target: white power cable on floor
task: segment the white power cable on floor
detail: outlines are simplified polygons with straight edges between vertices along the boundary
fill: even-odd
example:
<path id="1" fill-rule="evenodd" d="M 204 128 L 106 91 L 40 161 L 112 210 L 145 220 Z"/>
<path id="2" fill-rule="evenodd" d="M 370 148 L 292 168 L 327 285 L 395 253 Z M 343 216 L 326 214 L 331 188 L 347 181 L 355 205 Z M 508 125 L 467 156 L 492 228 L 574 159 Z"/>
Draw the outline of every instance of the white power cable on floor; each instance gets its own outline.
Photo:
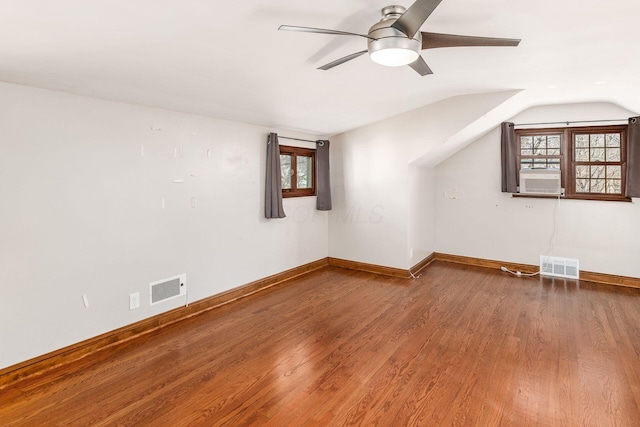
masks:
<path id="1" fill-rule="evenodd" d="M 535 276 L 540 274 L 540 271 L 532 273 L 523 273 L 519 271 L 513 271 L 509 269 L 506 267 L 502 266 L 501 269 L 502 271 L 510 273 L 518 277 L 530 277 Z"/>

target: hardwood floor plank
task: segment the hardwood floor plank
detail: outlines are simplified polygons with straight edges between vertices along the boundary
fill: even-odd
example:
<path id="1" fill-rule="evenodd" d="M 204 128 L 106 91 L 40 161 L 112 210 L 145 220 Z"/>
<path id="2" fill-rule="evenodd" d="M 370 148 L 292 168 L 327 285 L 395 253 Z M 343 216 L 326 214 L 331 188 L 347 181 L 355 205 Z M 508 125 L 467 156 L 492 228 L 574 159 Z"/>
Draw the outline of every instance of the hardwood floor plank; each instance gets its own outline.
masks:
<path id="1" fill-rule="evenodd" d="M 0 390 L 0 426 L 62 425 L 67 426 L 341 426 L 345 425 L 496 426 L 636 426 L 640 416 L 640 290 L 558 279 L 518 278 L 485 268 L 435 261 L 414 281 L 331 266 L 97 353 L 82 360 Z"/>

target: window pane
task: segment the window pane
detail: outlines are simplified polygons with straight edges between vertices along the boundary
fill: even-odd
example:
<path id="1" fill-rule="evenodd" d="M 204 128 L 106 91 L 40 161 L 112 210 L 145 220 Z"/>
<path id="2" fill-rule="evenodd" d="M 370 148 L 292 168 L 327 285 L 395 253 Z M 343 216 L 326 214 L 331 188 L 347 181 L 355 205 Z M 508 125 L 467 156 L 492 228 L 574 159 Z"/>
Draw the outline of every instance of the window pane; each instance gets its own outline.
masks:
<path id="1" fill-rule="evenodd" d="M 546 149 L 547 145 L 546 144 L 546 136 L 542 135 L 543 136 L 535 136 L 534 139 L 534 148 L 537 149 Z"/>
<path id="2" fill-rule="evenodd" d="M 606 160 L 609 162 L 619 162 L 621 159 L 621 154 L 620 148 L 607 148 L 606 151 Z"/>
<path id="3" fill-rule="evenodd" d="M 612 194 L 621 194 L 622 192 L 621 181 L 619 180 L 607 180 L 607 193 Z"/>
<path id="4" fill-rule="evenodd" d="M 558 135 L 547 136 L 547 147 L 550 148 L 555 148 L 560 149 L 560 136 Z M 560 154 L 559 151 L 558 154 Z"/>
<path id="5" fill-rule="evenodd" d="M 585 165 L 579 165 L 581 166 L 576 166 L 576 178 L 588 178 L 589 176 L 589 166 Z"/>
<path id="6" fill-rule="evenodd" d="M 576 179 L 576 192 L 582 193 L 586 193 L 589 192 L 589 180 L 587 179 Z"/>
<path id="7" fill-rule="evenodd" d="M 307 189 L 312 188 L 312 158 L 307 156 L 296 156 L 297 171 L 297 189 Z"/>
<path id="8" fill-rule="evenodd" d="M 606 169 L 606 175 L 608 179 L 621 179 L 621 166 L 607 166 Z"/>
<path id="9" fill-rule="evenodd" d="M 523 169 L 532 169 L 533 167 L 533 159 L 528 158 L 526 159 L 521 159 L 520 168 Z"/>
<path id="10" fill-rule="evenodd" d="M 587 148 L 577 148 L 575 154 L 575 161 L 582 162 L 588 162 L 589 160 L 589 149 Z"/>
<path id="11" fill-rule="evenodd" d="M 522 150 L 527 149 L 532 149 L 533 147 L 533 137 L 530 136 L 520 137 L 521 148 Z"/>
<path id="12" fill-rule="evenodd" d="M 603 166 L 598 166 L 592 165 L 591 168 L 591 178 L 604 178 L 605 176 L 605 167 Z"/>
<path id="13" fill-rule="evenodd" d="M 576 135 L 575 139 L 575 143 L 576 147 L 580 147 L 584 148 L 589 146 L 589 135 Z"/>
<path id="14" fill-rule="evenodd" d="M 536 148 L 534 154 L 537 155 L 546 155 L 547 153 L 547 152 L 546 148 Z"/>
<path id="15" fill-rule="evenodd" d="M 547 167 L 547 159 L 545 158 L 541 159 L 534 159 L 534 163 L 533 168 L 536 169 L 546 169 Z"/>
<path id="16" fill-rule="evenodd" d="M 592 179 L 591 182 L 591 193 L 604 193 L 605 191 L 605 180 L 603 179 Z"/>
<path id="17" fill-rule="evenodd" d="M 609 147 L 620 147 L 620 134 L 607 134 L 606 137 L 606 146 Z"/>
<path id="18" fill-rule="evenodd" d="M 605 152 L 604 148 L 592 148 L 590 151 L 590 160 L 591 162 L 595 162 L 599 161 L 604 162 L 605 160 Z"/>
<path id="19" fill-rule="evenodd" d="M 605 145 L 604 134 L 594 134 L 590 135 L 590 145 L 592 148 L 595 147 L 604 147 Z"/>
<path id="20" fill-rule="evenodd" d="M 284 155 L 280 154 L 281 172 L 281 181 L 282 189 L 292 189 L 291 181 L 292 171 L 291 165 L 292 155 Z"/>
<path id="21" fill-rule="evenodd" d="M 548 149 L 548 155 L 560 155 L 560 149 Z"/>
<path id="22" fill-rule="evenodd" d="M 549 168 L 556 169 L 560 169 L 560 158 L 549 158 L 548 160 L 547 167 Z"/>

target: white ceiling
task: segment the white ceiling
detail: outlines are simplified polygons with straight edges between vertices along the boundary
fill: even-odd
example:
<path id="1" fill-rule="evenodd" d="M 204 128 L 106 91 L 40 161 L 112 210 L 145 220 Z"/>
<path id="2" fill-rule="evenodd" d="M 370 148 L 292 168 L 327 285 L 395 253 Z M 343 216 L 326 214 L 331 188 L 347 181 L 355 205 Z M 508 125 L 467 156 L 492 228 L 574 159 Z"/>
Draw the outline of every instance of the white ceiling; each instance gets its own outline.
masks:
<path id="1" fill-rule="evenodd" d="M 588 101 L 611 101 L 633 111 L 640 111 L 640 58 L 636 44 L 640 38 L 640 2 L 633 0 L 547 0 L 525 1 L 503 0 L 444 0 L 422 27 L 423 31 L 523 39 L 518 48 L 453 48 L 424 51 L 423 55 L 435 74 L 423 78 L 407 67 L 389 68 L 374 64 L 366 55 L 328 71 L 315 70 L 319 66 L 351 53 L 366 49 L 365 38 L 276 31 L 280 24 L 308 26 L 363 33 L 380 18 L 380 9 L 390 4 L 388 0 L 326 0 L 317 2 L 293 0 L 250 0 L 227 2 L 212 0 L 0 0 L 0 80 L 261 125 L 329 136 L 456 95 L 481 92 L 522 89 L 530 104 Z M 409 7 L 410 0 L 398 2 Z"/>

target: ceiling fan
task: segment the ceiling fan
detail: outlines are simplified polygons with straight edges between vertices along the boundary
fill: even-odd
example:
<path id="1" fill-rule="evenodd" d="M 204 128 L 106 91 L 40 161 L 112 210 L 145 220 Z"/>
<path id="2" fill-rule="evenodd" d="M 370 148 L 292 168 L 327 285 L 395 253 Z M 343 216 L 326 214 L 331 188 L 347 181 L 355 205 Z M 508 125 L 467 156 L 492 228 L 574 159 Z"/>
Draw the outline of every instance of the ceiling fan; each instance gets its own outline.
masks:
<path id="1" fill-rule="evenodd" d="M 388 6 L 382 9 L 382 19 L 370 28 L 367 35 L 335 30 L 309 27 L 282 25 L 278 30 L 306 32 L 335 35 L 358 36 L 368 39 L 368 49 L 348 55 L 317 68 L 323 70 L 328 70 L 360 56 L 368 52 L 370 57 L 374 62 L 388 66 L 399 66 L 408 65 L 422 76 L 428 75 L 433 73 L 420 54 L 420 50 L 447 47 L 476 46 L 519 46 L 520 40 L 516 39 L 481 37 L 423 32 L 418 30 L 442 0 L 416 0 L 407 10 L 404 6 L 394 5 Z"/>

